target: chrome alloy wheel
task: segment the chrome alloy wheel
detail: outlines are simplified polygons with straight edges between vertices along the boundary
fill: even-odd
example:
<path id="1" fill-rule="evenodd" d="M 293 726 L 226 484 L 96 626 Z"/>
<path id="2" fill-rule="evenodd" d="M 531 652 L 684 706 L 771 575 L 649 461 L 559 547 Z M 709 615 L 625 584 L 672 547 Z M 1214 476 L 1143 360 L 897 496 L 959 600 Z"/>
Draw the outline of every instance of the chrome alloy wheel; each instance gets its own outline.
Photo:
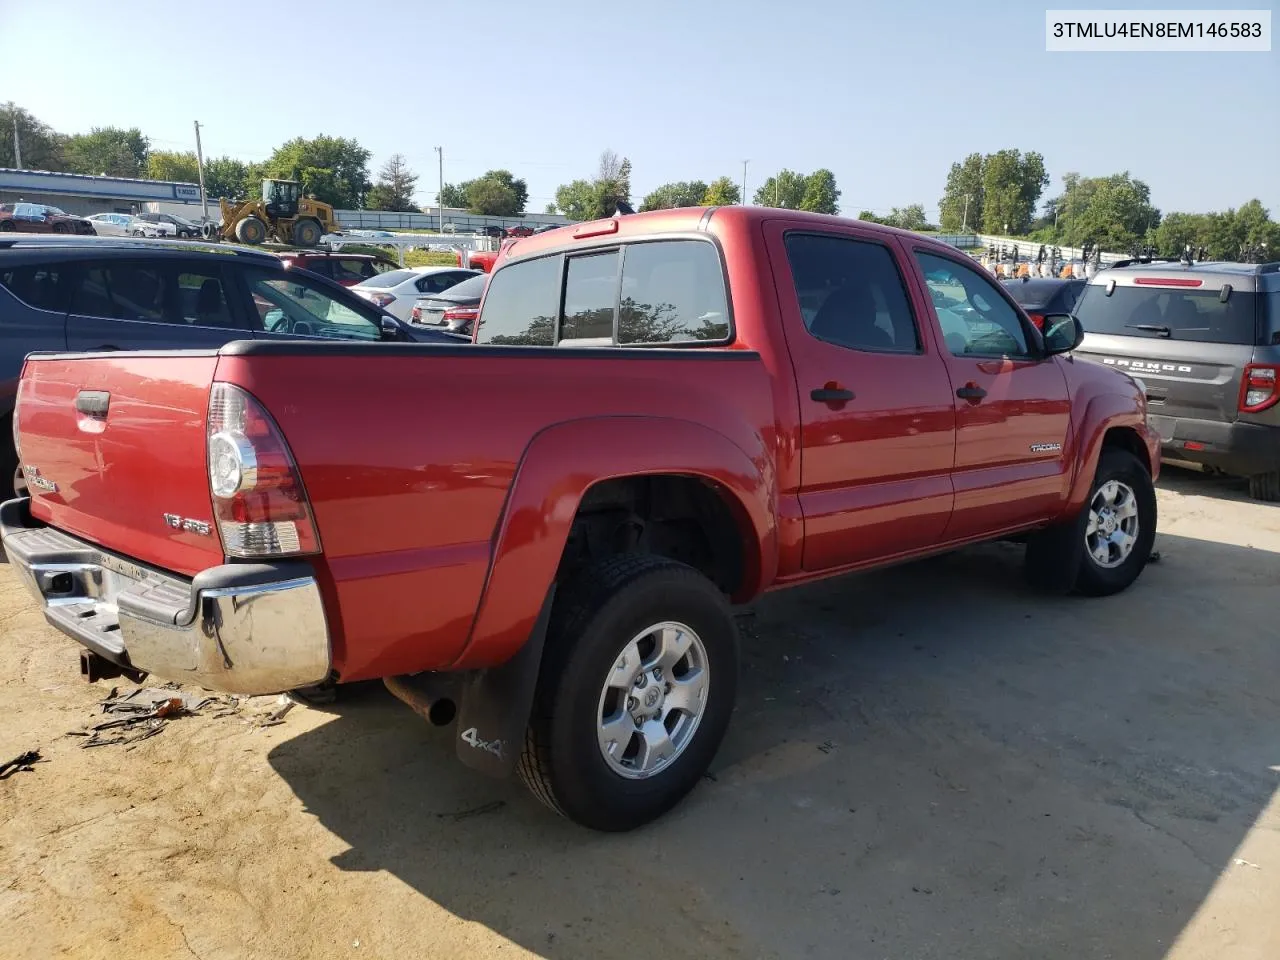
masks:
<path id="1" fill-rule="evenodd" d="M 702 640 L 689 626 L 666 620 L 645 629 L 630 640 L 620 652 L 605 681 L 597 709 L 598 741 L 602 755 L 612 771 L 627 779 L 646 779 L 668 768 L 691 743 L 706 707 L 709 686 L 708 656 Z"/>
<path id="2" fill-rule="evenodd" d="M 1089 504 L 1089 517 L 1085 535 L 1087 549 L 1094 562 L 1105 568 L 1117 568 L 1129 558 L 1138 539 L 1139 527 L 1138 503 L 1134 492 L 1127 484 L 1111 479 L 1100 486 L 1094 494 Z"/>

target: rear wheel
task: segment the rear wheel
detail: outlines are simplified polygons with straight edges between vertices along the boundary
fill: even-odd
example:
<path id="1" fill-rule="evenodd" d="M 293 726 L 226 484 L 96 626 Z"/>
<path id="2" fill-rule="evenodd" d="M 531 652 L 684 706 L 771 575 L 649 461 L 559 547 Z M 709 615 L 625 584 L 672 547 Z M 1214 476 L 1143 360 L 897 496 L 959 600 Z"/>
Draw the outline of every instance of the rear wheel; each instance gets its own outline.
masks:
<path id="1" fill-rule="evenodd" d="M 52 228 L 52 232 L 58 234 L 65 234 L 70 232 L 69 227 L 63 223 L 55 223 Z"/>
<path id="2" fill-rule="evenodd" d="M 313 247 L 318 244 L 322 235 L 322 230 L 318 221 L 310 218 L 297 220 L 293 229 L 293 241 L 297 246 L 306 247 Z"/>
<path id="3" fill-rule="evenodd" d="M 693 568 L 657 556 L 632 554 L 615 557 L 588 568 L 557 597 L 519 772 L 531 791 L 548 806 L 577 823 L 597 830 L 620 831 L 639 827 L 671 809 L 697 784 L 712 760 L 727 727 L 737 688 L 737 632 L 727 604 L 715 585 Z"/>
<path id="4" fill-rule="evenodd" d="M 0 221 L 0 232 L 12 232 L 16 231 L 16 225 L 10 220 Z"/>
<path id="5" fill-rule="evenodd" d="M 262 243 L 265 239 L 267 231 L 266 224 L 260 219 L 255 216 L 249 216 L 237 223 L 235 229 L 235 236 L 240 242 L 250 245 L 256 245 Z"/>
<path id="6" fill-rule="evenodd" d="M 1249 493 L 1252 498 L 1266 502 L 1280 502 L 1280 469 L 1270 472 L 1249 477 Z"/>

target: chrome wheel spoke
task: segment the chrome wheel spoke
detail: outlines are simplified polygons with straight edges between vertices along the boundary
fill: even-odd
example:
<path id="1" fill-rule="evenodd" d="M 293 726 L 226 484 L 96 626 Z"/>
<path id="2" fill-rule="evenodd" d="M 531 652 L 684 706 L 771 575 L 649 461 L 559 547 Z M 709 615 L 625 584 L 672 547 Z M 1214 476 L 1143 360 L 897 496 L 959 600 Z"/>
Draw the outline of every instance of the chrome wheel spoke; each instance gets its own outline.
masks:
<path id="1" fill-rule="evenodd" d="M 607 719 L 600 724 L 598 732 L 599 746 L 606 756 L 621 761 L 637 731 L 637 727 L 630 713 L 624 709 L 612 717 Z"/>
<path id="2" fill-rule="evenodd" d="M 607 686 L 611 688 L 622 690 L 630 690 L 634 684 L 635 678 L 642 669 L 642 664 L 637 641 L 633 640 L 623 650 L 619 655 L 608 677 Z"/>
<path id="3" fill-rule="evenodd" d="M 698 714 L 704 706 L 707 689 L 705 670 L 697 669 L 677 678 L 672 678 L 670 691 L 666 693 L 665 706 L 668 711 L 678 711 L 688 714 Z"/>
<path id="4" fill-rule="evenodd" d="M 692 634 L 675 625 L 666 625 L 660 631 L 657 640 L 653 662 L 669 673 L 687 654 L 693 641 Z"/>
<path id="5" fill-rule="evenodd" d="M 675 755 L 676 749 L 664 725 L 659 720 L 649 720 L 639 727 L 640 740 L 639 749 L 635 757 L 635 769 L 642 774 L 651 774 Z"/>
<path id="6" fill-rule="evenodd" d="M 1126 497 L 1117 507 L 1116 516 L 1122 520 L 1137 516 L 1138 512 L 1136 501 L 1133 497 Z"/>

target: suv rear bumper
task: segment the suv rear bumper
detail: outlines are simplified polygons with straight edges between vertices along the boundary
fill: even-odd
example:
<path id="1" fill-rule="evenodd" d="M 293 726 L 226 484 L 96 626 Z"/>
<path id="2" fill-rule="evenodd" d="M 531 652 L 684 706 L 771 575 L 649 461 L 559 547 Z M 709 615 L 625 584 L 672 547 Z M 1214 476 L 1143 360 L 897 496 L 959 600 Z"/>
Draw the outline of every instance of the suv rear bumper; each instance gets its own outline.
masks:
<path id="1" fill-rule="evenodd" d="M 29 591 L 42 605 L 47 621 L 84 646 L 120 666 L 215 690 L 248 695 L 275 693 L 325 681 L 331 670 L 331 644 L 320 593 L 311 566 L 303 561 L 223 565 L 203 571 L 190 581 L 128 560 L 31 519 L 28 498 L 20 498 L 0 504 L 0 535 L 7 558 Z"/>
<path id="2" fill-rule="evenodd" d="M 1215 467 L 1237 476 L 1252 476 L 1280 469 L 1280 428 L 1238 421 L 1231 423 L 1216 421 L 1163 416 L 1148 414 L 1148 423 L 1161 437 L 1163 455 L 1169 459 L 1177 459 Z"/>

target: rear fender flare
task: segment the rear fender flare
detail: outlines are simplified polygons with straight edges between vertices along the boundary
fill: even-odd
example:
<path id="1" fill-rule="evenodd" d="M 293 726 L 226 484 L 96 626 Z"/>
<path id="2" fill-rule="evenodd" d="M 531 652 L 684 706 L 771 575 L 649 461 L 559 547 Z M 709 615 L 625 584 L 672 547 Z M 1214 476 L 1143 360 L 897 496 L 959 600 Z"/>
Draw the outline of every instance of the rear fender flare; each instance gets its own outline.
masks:
<path id="1" fill-rule="evenodd" d="M 501 664 L 515 654 L 529 637 L 555 576 L 576 512 L 585 492 L 597 482 L 624 476 L 651 474 L 678 474 L 705 479 L 721 489 L 744 540 L 745 581 L 735 600 L 744 600 L 756 594 L 775 577 L 777 555 L 776 489 L 772 458 L 761 439 L 753 433 L 754 448 L 748 452 L 716 430 L 691 421 L 653 417 L 602 417 L 562 422 L 537 433 L 524 452 L 496 530 L 490 570 L 468 644 L 451 669 L 467 669 Z"/>
<path id="2" fill-rule="evenodd" d="M 1066 504 L 1066 517 L 1074 516 L 1084 505 L 1091 489 L 1108 431 L 1118 427 L 1130 428 L 1135 431 L 1148 450 L 1149 468 L 1156 462 L 1152 457 L 1158 457 L 1158 448 L 1154 445 L 1142 410 L 1136 407 L 1132 397 L 1119 394 L 1101 394 L 1089 401 L 1078 429 L 1080 439 L 1077 469 Z"/>

